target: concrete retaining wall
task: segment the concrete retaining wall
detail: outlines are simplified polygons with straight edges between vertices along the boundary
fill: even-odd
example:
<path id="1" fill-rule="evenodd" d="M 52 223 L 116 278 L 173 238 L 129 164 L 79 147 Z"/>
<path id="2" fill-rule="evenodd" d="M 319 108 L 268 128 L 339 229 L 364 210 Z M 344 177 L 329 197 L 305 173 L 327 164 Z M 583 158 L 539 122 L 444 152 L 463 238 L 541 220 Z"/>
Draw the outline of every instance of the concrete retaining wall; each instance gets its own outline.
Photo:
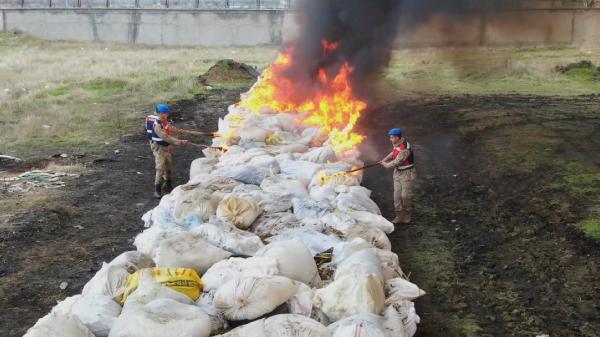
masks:
<path id="1" fill-rule="evenodd" d="M 101 9 L 0 9 L 0 25 L 3 31 L 19 31 L 50 40 L 70 40 L 192 46 L 238 46 L 277 45 L 292 38 L 297 32 L 293 12 L 278 10 L 207 10 L 145 9 Z M 469 14 L 458 20 L 440 15 L 434 16 L 416 28 L 400 27 L 397 45 L 403 47 L 430 47 L 454 45 L 467 46 L 507 46 L 565 44 L 600 46 L 600 10 L 562 9 L 531 9 L 496 12 L 482 12 Z"/>

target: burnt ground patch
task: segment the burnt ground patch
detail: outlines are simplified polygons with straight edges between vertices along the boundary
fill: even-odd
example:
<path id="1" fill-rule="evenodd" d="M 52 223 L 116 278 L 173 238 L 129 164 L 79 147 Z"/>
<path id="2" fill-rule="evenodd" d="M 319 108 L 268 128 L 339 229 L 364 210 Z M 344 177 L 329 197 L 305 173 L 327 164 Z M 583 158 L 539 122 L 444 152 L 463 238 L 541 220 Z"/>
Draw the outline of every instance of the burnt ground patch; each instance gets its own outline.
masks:
<path id="1" fill-rule="evenodd" d="M 409 100 L 373 108 L 360 123 L 369 137 L 365 145 L 375 157 L 383 156 L 389 147 L 385 131 L 393 125 L 403 126 L 416 147 L 419 175 L 414 224 L 397 230 L 391 237 L 405 272 L 429 294 L 416 302 L 422 320 L 418 336 L 533 336 L 544 333 L 554 336 L 600 336 L 597 305 L 600 301 L 597 242 L 585 237 L 570 224 L 595 215 L 598 195 L 595 177 L 588 167 L 598 167 L 598 137 L 593 136 L 600 122 L 599 97 L 554 98 L 518 96 L 467 97 Z M 153 160 L 142 132 L 133 132 L 115 146 L 85 154 L 76 161 L 86 169 L 80 178 L 69 181 L 66 187 L 52 192 L 19 197 L 4 194 L 0 233 L 0 336 L 20 336 L 60 299 L 78 293 L 104 262 L 133 247 L 132 240 L 142 229 L 141 215 L 158 203 L 153 197 Z M 225 114 L 227 106 L 238 99 L 240 90 L 213 90 L 207 95 L 174 104 L 176 126 L 215 131 L 218 117 Z M 364 184 L 374 191 L 373 196 L 386 215 L 391 215 L 391 174 L 377 168 L 366 172 Z M 176 183 L 183 183 L 187 180 L 190 161 L 201 155 L 198 149 L 177 148 L 175 164 Z M 65 292 L 58 289 L 62 281 L 70 283 Z M 194 141 L 207 143 L 209 139 L 199 138 Z"/>

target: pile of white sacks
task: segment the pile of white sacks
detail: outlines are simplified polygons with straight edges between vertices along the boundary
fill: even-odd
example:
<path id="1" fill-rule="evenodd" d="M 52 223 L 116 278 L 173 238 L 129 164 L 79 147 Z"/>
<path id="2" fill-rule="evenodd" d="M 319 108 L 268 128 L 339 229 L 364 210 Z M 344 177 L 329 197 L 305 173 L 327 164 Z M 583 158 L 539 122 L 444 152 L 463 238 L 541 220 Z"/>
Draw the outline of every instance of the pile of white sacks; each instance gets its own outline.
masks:
<path id="1" fill-rule="evenodd" d="M 336 154 L 318 127 L 303 127 L 300 115 L 266 113 L 257 115 L 231 105 L 228 116 L 219 122 L 219 134 L 230 136 L 214 139 L 214 146 L 229 146 L 226 153 L 207 148 L 205 156 L 192 162 L 189 182 L 163 197 L 159 205 L 142 217 L 147 228 L 135 238 L 136 251 L 124 253 L 102 267 L 83 289 L 82 294 L 70 297 L 59 303 L 27 333 L 26 337 L 84 337 L 176 337 L 234 336 L 255 337 L 413 337 L 419 319 L 412 301 L 425 293 L 405 278 L 387 235 L 395 227 L 381 216 L 379 208 L 370 198 L 370 190 L 360 186 L 362 175 L 336 174 L 362 165 L 355 150 Z M 138 270 L 155 266 L 189 268 L 196 271 L 203 281 L 203 292 L 197 301 L 158 282 L 146 274 L 122 306 L 118 300 L 123 293 L 129 275 Z"/>

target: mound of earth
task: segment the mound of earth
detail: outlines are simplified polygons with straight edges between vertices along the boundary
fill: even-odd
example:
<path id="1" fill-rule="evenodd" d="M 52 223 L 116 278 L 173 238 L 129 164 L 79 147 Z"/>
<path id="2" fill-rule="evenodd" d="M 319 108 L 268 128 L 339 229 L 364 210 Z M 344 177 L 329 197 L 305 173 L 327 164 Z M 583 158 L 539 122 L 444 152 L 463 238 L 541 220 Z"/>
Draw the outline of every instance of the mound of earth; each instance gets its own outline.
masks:
<path id="1" fill-rule="evenodd" d="M 219 61 L 214 65 L 204 74 L 200 76 L 200 82 L 206 85 L 231 82 L 247 82 L 254 81 L 259 76 L 259 72 L 253 67 L 243 63 L 240 63 L 230 59 L 226 59 Z"/>
<path id="2" fill-rule="evenodd" d="M 563 74 L 579 76 L 589 80 L 596 81 L 600 81 L 600 66 L 595 66 L 591 61 L 587 60 L 583 60 L 578 62 L 568 64 L 565 66 L 556 66 L 555 70 L 558 72 Z"/>

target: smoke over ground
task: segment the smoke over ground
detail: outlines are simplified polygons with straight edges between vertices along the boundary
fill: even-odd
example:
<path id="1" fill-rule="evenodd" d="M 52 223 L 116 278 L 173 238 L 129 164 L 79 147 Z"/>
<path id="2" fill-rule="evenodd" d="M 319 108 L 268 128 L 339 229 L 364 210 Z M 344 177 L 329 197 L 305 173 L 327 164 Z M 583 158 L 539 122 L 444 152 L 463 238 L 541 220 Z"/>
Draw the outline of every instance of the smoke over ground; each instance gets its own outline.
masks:
<path id="1" fill-rule="evenodd" d="M 444 14 L 454 20 L 460 20 L 463 14 L 476 10 L 491 10 L 518 6 L 520 1 L 480 0 L 301 0 L 298 14 L 300 30 L 298 38 L 293 43 L 292 55 L 295 64 L 284 74 L 302 88 L 311 88 L 320 69 L 325 69 L 330 75 L 337 74 L 341 66 L 347 62 L 355 69 L 351 77 L 354 87 L 361 96 L 367 96 L 371 76 L 388 64 L 397 34 L 398 29 L 412 29 L 435 14 Z M 337 48 L 324 51 L 323 40 L 337 44 Z"/>

